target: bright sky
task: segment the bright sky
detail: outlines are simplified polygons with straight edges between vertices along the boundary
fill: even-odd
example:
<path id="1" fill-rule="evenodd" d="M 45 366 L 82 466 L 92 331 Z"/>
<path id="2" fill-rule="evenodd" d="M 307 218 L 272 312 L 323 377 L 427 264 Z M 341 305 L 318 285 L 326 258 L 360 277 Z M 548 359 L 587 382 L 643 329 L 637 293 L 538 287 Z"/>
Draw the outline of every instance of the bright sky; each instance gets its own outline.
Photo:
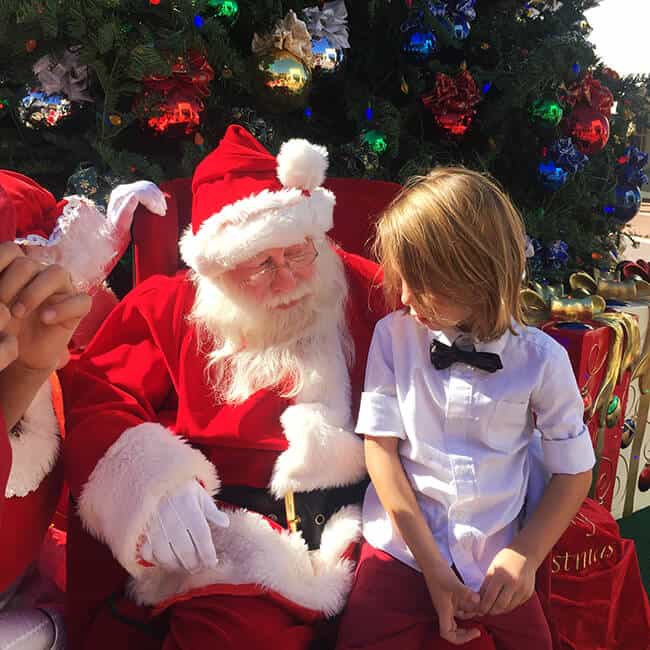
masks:
<path id="1" fill-rule="evenodd" d="M 599 6 L 586 12 L 586 17 L 593 30 L 589 38 L 596 46 L 596 52 L 606 65 L 616 70 L 619 74 L 650 73 L 650 0 L 602 0 Z"/>

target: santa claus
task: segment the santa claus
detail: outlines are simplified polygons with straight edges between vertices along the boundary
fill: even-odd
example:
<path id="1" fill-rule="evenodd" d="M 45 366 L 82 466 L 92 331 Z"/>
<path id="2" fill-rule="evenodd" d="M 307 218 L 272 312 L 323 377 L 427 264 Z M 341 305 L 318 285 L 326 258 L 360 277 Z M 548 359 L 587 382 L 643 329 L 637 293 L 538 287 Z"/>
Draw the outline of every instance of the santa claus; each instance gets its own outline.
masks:
<path id="1" fill-rule="evenodd" d="M 322 622 L 342 611 L 355 568 L 351 552 L 360 534 L 358 505 L 366 482 L 362 445 L 352 428 L 352 412 L 359 393 L 368 345 L 375 321 L 384 314 L 380 291 L 375 286 L 376 265 L 337 249 L 328 238 L 335 198 L 323 185 L 328 152 L 304 140 L 286 141 L 276 159 L 240 126 L 229 127 L 218 148 L 199 165 L 193 179 L 192 225 L 181 238 L 181 253 L 190 270 L 172 278 L 154 277 L 143 283 L 120 303 L 80 359 L 67 366 L 62 375 L 67 414 L 66 473 L 79 511 L 69 531 L 68 613 L 72 648 L 306 648 L 317 636 Z"/>
<path id="2" fill-rule="evenodd" d="M 16 172 L 0 171 L 0 214 L 3 246 L 0 301 L 13 312 L 5 325 L 17 341 L 18 360 L 29 373 L 29 381 L 15 373 L 16 364 L 10 365 L 0 379 L 1 400 L 9 429 L 7 454 L 9 473 L 3 487 L 0 568 L 0 646 L 31 650 L 62 647 L 64 636 L 57 607 L 35 607 L 47 603 L 54 606 L 63 584 L 63 567 L 48 561 L 46 572 L 56 585 L 47 580 L 38 570 L 42 542 L 53 520 L 57 503 L 66 504 L 62 499 L 63 469 L 59 452 L 64 429 L 61 390 L 54 368 L 67 360 L 67 346 L 80 319 L 73 318 L 50 346 L 44 337 L 49 336 L 44 325 L 27 324 L 26 315 L 16 318 L 17 285 L 37 287 L 44 298 L 43 287 L 51 285 L 49 302 L 69 293 L 80 314 L 87 314 L 85 291 L 97 295 L 93 311 L 85 317 L 84 335 L 76 340 L 81 344 L 99 318 L 98 312 L 106 313 L 117 299 L 101 284 L 128 243 L 130 223 L 137 204 L 142 201 L 155 211 L 164 213 L 164 196 L 152 182 L 116 188 L 106 215 L 89 200 L 74 195 L 58 203 L 52 194 L 32 180 Z M 34 378 L 39 378 L 34 391 L 24 403 L 27 408 L 18 408 Z M 44 353 L 58 355 L 52 365 Z"/>

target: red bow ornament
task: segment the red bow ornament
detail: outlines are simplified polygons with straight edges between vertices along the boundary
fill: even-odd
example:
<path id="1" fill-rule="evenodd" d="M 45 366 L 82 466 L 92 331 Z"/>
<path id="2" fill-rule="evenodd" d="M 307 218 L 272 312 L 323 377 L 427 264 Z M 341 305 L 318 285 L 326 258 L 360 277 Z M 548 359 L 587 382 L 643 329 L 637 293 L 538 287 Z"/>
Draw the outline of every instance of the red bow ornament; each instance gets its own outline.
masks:
<path id="1" fill-rule="evenodd" d="M 480 102 L 481 96 L 475 81 L 469 71 L 463 70 L 453 78 L 443 73 L 436 73 L 434 89 L 421 98 L 425 108 L 431 112 L 437 125 L 452 135 L 461 136 L 468 130 L 476 113 L 476 105 Z"/>

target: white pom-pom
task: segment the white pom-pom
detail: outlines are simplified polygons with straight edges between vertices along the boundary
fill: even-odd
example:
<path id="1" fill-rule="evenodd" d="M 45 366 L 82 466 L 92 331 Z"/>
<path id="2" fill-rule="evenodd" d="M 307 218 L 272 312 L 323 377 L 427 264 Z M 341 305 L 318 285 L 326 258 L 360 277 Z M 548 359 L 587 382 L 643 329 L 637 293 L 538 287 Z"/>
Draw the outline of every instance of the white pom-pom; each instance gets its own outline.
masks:
<path id="1" fill-rule="evenodd" d="M 277 157 L 277 176 L 283 186 L 299 188 L 311 191 L 323 184 L 328 164 L 328 153 L 325 147 L 313 144 L 304 139 L 292 139 L 283 144 Z"/>

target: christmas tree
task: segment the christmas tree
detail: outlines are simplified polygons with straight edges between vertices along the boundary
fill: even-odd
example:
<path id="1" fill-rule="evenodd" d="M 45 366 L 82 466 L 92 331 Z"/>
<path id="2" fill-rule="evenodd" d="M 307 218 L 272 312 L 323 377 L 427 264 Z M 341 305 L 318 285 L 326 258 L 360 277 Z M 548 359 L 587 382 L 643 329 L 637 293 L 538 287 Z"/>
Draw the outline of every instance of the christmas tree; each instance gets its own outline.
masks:
<path id="1" fill-rule="evenodd" d="M 623 224 L 637 212 L 646 157 L 633 146 L 635 129 L 644 130 L 650 119 L 647 77 L 620 77 L 596 58 L 584 12 L 597 4 L 597 0 L 453 0 L 371 0 L 367 2 L 251 0 L 0 0 L 0 165 L 32 175 L 60 197 L 64 192 L 93 194 L 100 200 L 114 184 L 145 177 L 157 181 L 191 174 L 198 161 L 214 147 L 230 122 L 242 123 L 275 153 L 283 139 L 300 136 L 328 146 L 331 174 L 402 181 L 439 164 L 460 164 L 492 173 L 510 193 L 524 215 L 534 251 L 533 272 L 538 279 L 558 280 L 578 268 L 610 263 L 621 242 Z"/>

